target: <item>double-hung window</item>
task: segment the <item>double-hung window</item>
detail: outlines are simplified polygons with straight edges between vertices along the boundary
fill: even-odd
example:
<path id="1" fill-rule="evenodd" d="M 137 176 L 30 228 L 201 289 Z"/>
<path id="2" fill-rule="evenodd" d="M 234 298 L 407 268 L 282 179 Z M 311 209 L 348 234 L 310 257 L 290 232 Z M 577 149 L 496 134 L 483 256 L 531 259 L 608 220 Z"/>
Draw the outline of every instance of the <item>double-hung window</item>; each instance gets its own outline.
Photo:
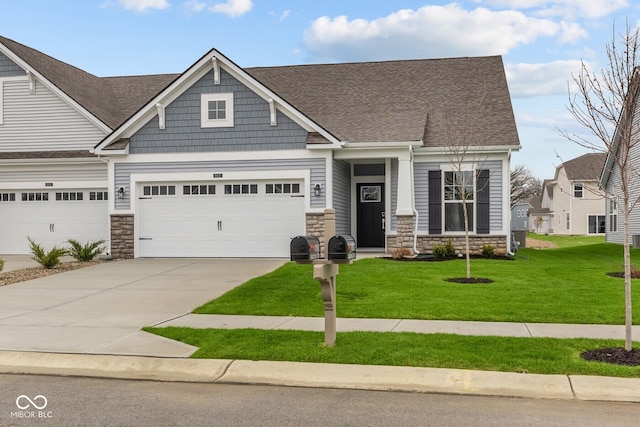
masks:
<path id="1" fill-rule="evenodd" d="M 573 185 L 573 192 L 574 198 L 583 198 L 583 194 L 584 190 L 583 188 L 583 184 L 577 183 Z"/>
<path id="2" fill-rule="evenodd" d="M 201 128 L 222 127 L 234 127 L 234 114 L 233 93 L 218 93 L 214 94 L 201 94 Z"/>
<path id="3" fill-rule="evenodd" d="M 444 171 L 444 232 L 464 231 L 465 227 L 463 206 L 466 205 L 468 230 L 474 231 L 474 193 L 475 183 L 473 170 L 467 171 Z"/>
<path id="4" fill-rule="evenodd" d="M 610 199 L 609 202 L 609 231 L 612 232 L 617 232 L 618 214 L 618 210 L 617 203 L 614 199 Z"/>

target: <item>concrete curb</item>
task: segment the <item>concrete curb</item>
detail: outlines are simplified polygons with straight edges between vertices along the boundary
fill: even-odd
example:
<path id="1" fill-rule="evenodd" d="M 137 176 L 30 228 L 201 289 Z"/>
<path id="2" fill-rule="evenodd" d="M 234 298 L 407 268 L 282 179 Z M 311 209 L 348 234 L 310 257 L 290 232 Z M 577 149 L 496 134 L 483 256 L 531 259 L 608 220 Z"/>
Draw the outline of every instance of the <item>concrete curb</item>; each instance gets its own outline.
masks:
<path id="1" fill-rule="evenodd" d="M 226 373 L 218 382 L 337 388 L 461 394 L 530 397 L 535 398 L 574 399 L 568 377 L 559 375 L 527 375 L 514 373 L 492 372 L 449 369 L 384 366 L 330 364 L 262 361 L 256 362 L 237 360 L 232 363 Z"/>
<path id="2" fill-rule="evenodd" d="M 124 356 L 0 351 L 0 374 L 36 374 L 162 381 L 275 385 L 286 386 L 405 391 L 409 392 L 442 393 L 549 399 L 586 400 L 640 402 L 640 379 L 587 376 L 545 375 L 451 369 L 289 362 L 168 358 Z"/>
<path id="3" fill-rule="evenodd" d="M 222 376 L 232 361 L 228 360 L 165 358 L 130 356 L 48 353 L 28 352 L 8 352 L 2 351 L 0 355 L 0 373 L 11 374 L 38 374 L 144 380 L 187 382 L 213 382 Z"/>

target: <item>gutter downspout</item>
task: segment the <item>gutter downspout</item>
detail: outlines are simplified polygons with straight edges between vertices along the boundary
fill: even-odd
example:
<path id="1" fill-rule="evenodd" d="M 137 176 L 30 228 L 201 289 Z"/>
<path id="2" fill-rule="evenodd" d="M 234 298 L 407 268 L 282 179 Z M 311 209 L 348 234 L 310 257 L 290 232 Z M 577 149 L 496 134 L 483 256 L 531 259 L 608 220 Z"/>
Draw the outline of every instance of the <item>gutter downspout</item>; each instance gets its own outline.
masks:
<path id="1" fill-rule="evenodd" d="M 414 159 L 413 146 L 409 146 L 410 156 L 410 177 L 411 183 L 412 205 L 412 210 L 414 214 L 415 218 L 413 237 L 413 248 L 414 254 L 419 255 L 420 253 L 417 248 L 418 226 L 419 218 L 419 214 L 415 206 L 415 189 L 414 166 Z"/>

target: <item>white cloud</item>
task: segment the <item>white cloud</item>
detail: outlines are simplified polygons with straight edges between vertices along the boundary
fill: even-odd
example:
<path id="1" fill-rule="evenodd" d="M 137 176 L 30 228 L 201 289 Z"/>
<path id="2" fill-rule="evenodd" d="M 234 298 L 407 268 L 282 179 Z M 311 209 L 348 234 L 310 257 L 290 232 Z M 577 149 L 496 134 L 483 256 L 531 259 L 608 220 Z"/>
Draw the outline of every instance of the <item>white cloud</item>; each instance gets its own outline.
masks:
<path id="1" fill-rule="evenodd" d="M 565 60 L 547 63 L 531 64 L 524 63 L 514 64 L 505 64 L 505 70 L 511 95 L 516 98 L 521 98 L 554 95 L 564 95 L 568 96 L 568 89 L 570 84 L 573 89 L 574 84 L 572 76 L 578 73 L 581 67 L 581 61 L 577 60 Z"/>
<path id="2" fill-rule="evenodd" d="M 253 7 L 252 0 L 227 0 L 227 3 L 219 3 L 214 5 L 209 8 L 209 11 L 216 13 L 221 13 L 227 15 L 231 17 L 238 17 L 250 11 Z"/>
<path id="3" fill-rule="evenodd" d="M 120 5 L 127 10 L 135 10 L 133 11 L 143 12 L 149 9 L 165 9 L 169 7 L 169 4 L 167 0 L 118 0 Z"/>
<path id="4" fill-rule="evenodd" d="M 191 0 L 185 4 L 185 8 L 190 12 L 194 12 L 196 13 L 200 12 L 206 8 L 206 3 L 198 1 L 199 0 Z"/>
<path id="5" fill-rule="evenodd" d="M 513 9 L 529 9 L 538 16 L 572 18 L 580 17 L 584 18 L 593 19 L 601 18 L 609 15 L 614 12 L 625 8 L 629 6 L 629 0 L 487 0 L 477 2 L 487 4 L 491 6 L 502 7 Z"/>
<path id="6" fill-rule="evenodd" d="M 372 20 L 356 19 L 350 20 L 345 15 L 332 18 L 324 16 L 314 20 L 304 34 L 304 44 L 311 57 L 317 60 L 363 60 L 414 57 L 439 57 L 505 54 L 517 47 L 531 43 L 540 37 L 557 37 L 564 42 L 573 41 L 586 35 L 579 26 L 559 23 L 547 19 L 533 18 L 514 10 L 494 11 L 483 8 L 465 10 L 456 3 L 443 6 L 426 6 L 416 10 L 401 10 L 384 17 Z"/>

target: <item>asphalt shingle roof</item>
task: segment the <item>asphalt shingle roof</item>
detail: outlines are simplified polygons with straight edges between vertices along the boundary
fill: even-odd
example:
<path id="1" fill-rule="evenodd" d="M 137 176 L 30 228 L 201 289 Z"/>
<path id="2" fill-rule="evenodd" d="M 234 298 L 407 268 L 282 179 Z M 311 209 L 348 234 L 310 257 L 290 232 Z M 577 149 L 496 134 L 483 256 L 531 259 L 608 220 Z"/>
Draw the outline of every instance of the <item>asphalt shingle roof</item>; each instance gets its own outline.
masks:
<path id="1" fill-rule="evenodd" d="M 473 136 L 467 144 L 479 146 L 517 146 L 519 142 L 502 60 L 499 56 L 485 57 L 391 61 L 250 68 L 244 70 L 339 139 L 346 142 L 396 142 L 423 141 L 426 146 L 446 146 L 449 131 L 464 129 L 465 134 Z M 98 77 L 14 41 L 0 37 L 0 42 L 109 127 L 115 129 L 146 104 L 180 75 L 175 74 L 119 77 Z"/>
<path id="2" fill-rule="evenodd" d="M 564 167 L 567 178 L 572 181 L 581 180 L 597 180 L 600 178 L 606 158 L 606 153 L 589 153 L 565 162 L 561 165 Z"/>
<path id="3" fill-rule="evenodd" d="M 347 142 L 414 141 L 423 140 L 427 146 L 446 146 L 448 131 L 453 128 L 460 130 L 474 122 L 473 137 L 469 144 L 483 146 L 520 145 L 501 56 L 415 60 L 251 68 L 244 70 L 340 139 Z M 480 113 L 477 120 L 472 118 L 476 112 Z M 483 96 L 482 107 L 478 107 Z"/>
<path id="4" fill-rule="evenodd" d="M 178 75 L 133 76 L 127 77 L 101 78 L 58 60 L 29 47 L 0 36 L 0 42 L 23 60 L 39 73 L 110 128 L 114 129 L 127 119 L 133 113 L 169 84 Z"/>

